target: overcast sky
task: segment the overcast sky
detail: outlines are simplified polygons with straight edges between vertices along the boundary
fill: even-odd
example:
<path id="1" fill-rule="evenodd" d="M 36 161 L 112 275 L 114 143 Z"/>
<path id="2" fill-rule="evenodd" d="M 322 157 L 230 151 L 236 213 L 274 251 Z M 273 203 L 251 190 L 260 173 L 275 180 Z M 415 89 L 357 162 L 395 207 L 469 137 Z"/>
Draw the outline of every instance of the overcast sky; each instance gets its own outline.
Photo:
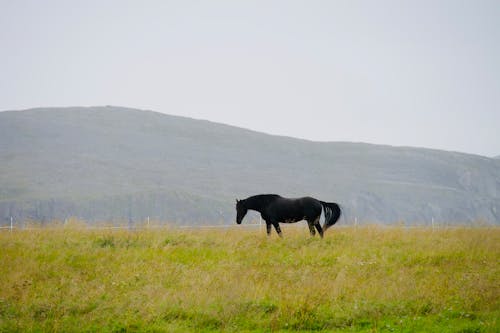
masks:
<path id="1" fill-rule="evenodd" d="M 21 109 L 44 106 L 79 106 L 112 105 L 127 106 L 225 123 L 269 133 L 325 141 L 350 141 L 425 147 L 466 152 L 490 156 L 500 155 L 500 1 L 423 1 L 180 1 L 20 1 L 0 0 L 0 110 Z"/>

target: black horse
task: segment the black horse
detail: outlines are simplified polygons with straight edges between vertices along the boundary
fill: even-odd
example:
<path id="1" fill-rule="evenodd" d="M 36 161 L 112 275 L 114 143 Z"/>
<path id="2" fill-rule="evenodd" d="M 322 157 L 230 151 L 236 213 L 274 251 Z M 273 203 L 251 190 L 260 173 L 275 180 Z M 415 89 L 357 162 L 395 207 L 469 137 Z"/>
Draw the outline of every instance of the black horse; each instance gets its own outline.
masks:
<path id="1" fill-rule="evenodd" d="M 341 209 L 337 203 L 329 203 L 318 200 L 311 197 L 306 197 L 294 199 L 284 198 L 275 194 L 264 194 L 250 197 L 243 200 L 236 200 L 236 208 L 237 212 L 236 223 L 240 225 L 249 208 L 250 209 L 260 212 L 262 217 L 266 221 L 267 233 L 269 236 L 271 232 L 271 226 L 273 226 L 280 237 L 283 237 L 279 223 L 294 223 L 303 220 L 307 221 L 311 235 L 315 235 L 315 227 L 322 238 L 327 229 L 335 224 L 338 220 L 341 214 Z M 325 221 L 322 228 L 319 222 L 322 209 L 324 209 Z"/>

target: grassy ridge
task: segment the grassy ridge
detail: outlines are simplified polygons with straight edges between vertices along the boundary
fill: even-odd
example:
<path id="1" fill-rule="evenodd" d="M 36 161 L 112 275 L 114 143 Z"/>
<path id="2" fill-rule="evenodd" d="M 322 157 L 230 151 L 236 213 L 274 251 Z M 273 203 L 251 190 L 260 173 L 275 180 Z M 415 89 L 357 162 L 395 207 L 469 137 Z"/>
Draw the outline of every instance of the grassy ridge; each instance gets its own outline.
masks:
<path id="1" fill-rule="evenodd" d="M 404 331 L 469 332 L 499 332 L 500 302 L 500 228 L 416 229 L 368 227 L 354 228 L 332 228 L 323 240 L 309 237 L 307 227 L 302 228 L 284 228 L 285 239 L 266 238 L 264 231 L 238 229 L 210 231 L 162 230 L 158 231 L 86 231 L 66 229 L 28 231 L 0 232 L 0 331 L 148 331 L 223 331 L 316 330 L 376 332 Z"/>

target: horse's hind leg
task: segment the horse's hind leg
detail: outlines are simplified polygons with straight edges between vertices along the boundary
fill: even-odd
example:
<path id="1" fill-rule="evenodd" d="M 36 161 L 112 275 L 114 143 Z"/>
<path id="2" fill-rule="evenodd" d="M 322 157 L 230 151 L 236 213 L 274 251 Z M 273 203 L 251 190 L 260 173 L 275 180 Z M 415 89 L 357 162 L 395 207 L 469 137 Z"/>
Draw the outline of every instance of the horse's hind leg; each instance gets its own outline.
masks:
<path id="1" fill-rule="evenodd" d="M 311 236 L 315 236 L 316 231 L 315 231 L 313 222 L 311 222 L 307 221 Z"/>
<path id="2" fill-rule="evenodd" d="M 321 237 L 322 239 L 324 235 L 324 232 L 319 222 L 319 216 L 315 219 L 314 224 L 314 225 L 318 231 Z"/>
<path id="3" fill-rule="evenodd" d="M 322 239 L 324 235 L 324 232 L 320 224 L 319 223 L 315 225 L 315 226 L 319 233 Z"/>

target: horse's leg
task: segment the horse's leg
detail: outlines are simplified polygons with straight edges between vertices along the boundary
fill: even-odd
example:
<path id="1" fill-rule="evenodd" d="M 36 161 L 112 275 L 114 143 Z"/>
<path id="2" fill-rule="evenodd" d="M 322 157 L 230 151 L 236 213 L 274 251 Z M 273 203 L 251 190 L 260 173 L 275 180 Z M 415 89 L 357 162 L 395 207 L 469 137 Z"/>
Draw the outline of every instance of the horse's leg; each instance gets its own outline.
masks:
<path id="1" fill-rule="evenodd" d="M 321 237 L 322 239 L 324 235 L 324 232 L 319 222 L 320 217 L 319 216 L 315 219 L 314 224 L 314 225 L 318 231 Z"/>
<path id="2" fill-rule="evenodd" d="M 281 229 L 278 222 L 274 222 L 272 223 L 275 229 L 278 234 L 278 236 L 282 238 L 283 237 Z"/>
<path id="3" fill-rule="evenodd" d="M 312 222 L 308 221 L 307 221 L 311 236 L 315 236 L 315 232 L 316 233 L 314 228 L 314 224 Z"/>
<path id="4" fill-rule="evenodd" d="M 270 236 L 271 234 L 271 227 L 272 227 L 271 223 L 270 223 L 266 221 L 266 226 L 267 236 Z"/>

